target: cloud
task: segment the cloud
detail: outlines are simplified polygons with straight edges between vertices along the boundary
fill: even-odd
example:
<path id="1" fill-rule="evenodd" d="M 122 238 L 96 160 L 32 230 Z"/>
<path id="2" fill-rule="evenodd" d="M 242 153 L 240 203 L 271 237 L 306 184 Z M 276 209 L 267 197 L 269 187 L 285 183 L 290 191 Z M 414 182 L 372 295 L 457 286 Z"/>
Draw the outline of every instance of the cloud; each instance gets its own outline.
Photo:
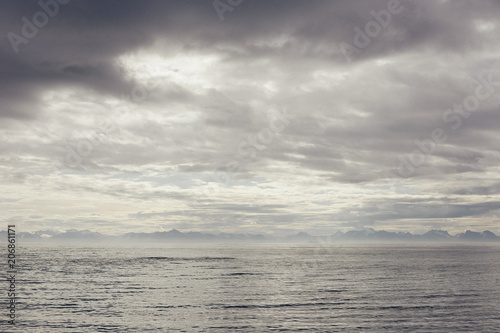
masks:
<path id="1" fill-rule="evenodd" d="M 287 232 L 293 229 L 313 231 L 379 225 L 386 229 L 417 231 L 427 226 L 454 225 L 459 232 L 470 224 L 486 226 L 496 233 L 498 150 L 500 79 L 498 72 L 498 2 L 484 1 L 379 1 L 248 1 L 225 13 L 222 22 L 210 1 L 93 1 L 60 3 L 55 14 L 15 51 L 8 34 L 23 35 L 24 16 L 30 23 L 43 8 L 36 2 L 5 2 L 0 22 L 4 37 L 0 45 L 0 136 L 0 159 L 3 195 L 0 199 L 6 220 L 18 219 L 28 231 L 53 223 L 74 228 L 83 223 L 97 231 L 112 226 L 126 233 L 130 227 L 153 231 L 161 225 L 197 231 L 232 231 Z M 391 6 L 399 7 L 376 32 L 366 33 Z M 342 42 L 360 49 L 347 59 Z M 366 46 L 355 46 L 362 33 L 370 38 Z M 81 218 L 97 212 L 99 217 Z M 283 111 L 290 115 L 284 122 Z"/>

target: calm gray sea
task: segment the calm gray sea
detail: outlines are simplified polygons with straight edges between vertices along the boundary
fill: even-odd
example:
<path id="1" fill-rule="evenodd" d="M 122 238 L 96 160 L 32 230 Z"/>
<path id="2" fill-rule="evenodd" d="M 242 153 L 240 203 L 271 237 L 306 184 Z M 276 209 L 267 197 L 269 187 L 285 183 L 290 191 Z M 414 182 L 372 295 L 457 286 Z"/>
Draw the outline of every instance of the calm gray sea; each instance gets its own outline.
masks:
<path id="1" fill-rule="evenodd" d="M 5 332 L 296 332 L 352 332 L 363 331 L 396 332 L 500 332 L 500 245 L 335 245 L 331 244 L 291 245 L 253 245 L 239 244 L 150 246 L 65 246 L 20 244 L 18 248 L 18 301 L 16 330 L 2 321 L 0 331 Z"/>

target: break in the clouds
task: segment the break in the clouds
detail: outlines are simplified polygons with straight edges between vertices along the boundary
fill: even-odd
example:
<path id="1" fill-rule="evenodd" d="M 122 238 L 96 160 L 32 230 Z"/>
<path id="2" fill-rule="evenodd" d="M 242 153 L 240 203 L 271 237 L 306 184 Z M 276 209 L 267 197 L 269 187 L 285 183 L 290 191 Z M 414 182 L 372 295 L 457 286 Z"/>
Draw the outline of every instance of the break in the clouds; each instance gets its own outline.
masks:
<path id="1" fill-rule="evenodd" d="M 399 1 L 393 0 L 367 1 L 83 1 L 43 0 L 39 1 L 6 1 L 1 4 L 0 25 L 3 35 L 0 51 L 0 160 L 2 221 L 19 223 L 24 232 L 45 229 L 87 229 L 107 233 L 163 230 L 285 233 L 299 230 L 316 233 L 364 227 L 417 232 L 435 228 L 458 232 L 489 229 L 499 234 L 500 193 L 498 131 L 500 124 L 499 1 Z"/>

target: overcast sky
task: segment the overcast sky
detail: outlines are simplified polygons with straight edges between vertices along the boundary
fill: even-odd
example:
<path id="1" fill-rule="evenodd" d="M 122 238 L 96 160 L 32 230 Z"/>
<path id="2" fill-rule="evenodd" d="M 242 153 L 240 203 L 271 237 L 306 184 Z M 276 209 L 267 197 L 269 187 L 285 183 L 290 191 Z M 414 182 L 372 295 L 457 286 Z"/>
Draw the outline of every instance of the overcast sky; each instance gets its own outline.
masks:
<path id="1" fill-rule="evenodd" d="M 0 205 L 2 222 L 18 224 L 18 231 L 85 229 L 110 234 L 166 230 L 290 234 L 299 230 L 318 235 L 367 227 L 396 231 L 424 232 L 431 229 L 444 229 L 454 233 L 470 229 L 480 231 L 488 229 L 500 234 L 499 115 L 500 91 L 499 1 L 388 1 L 223 0 L 219 1 L 40 1 L 2 1 L 0 14 L 3 37 L 0 50 Z"/>

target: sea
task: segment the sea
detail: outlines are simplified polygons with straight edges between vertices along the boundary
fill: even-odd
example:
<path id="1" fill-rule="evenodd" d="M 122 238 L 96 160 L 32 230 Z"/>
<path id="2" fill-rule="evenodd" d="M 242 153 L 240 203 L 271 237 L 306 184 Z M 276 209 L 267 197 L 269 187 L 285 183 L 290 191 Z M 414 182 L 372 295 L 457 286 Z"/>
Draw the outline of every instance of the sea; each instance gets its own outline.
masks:
<path id="1" fill-rule="evenodd" d="M 0 325 L 0 332 L 321 332 L 500 332 L 500 244 L 278 244 L 151 244 L 116 245 L 38 244 L 18 244 L 16 287 L 17 297 L 15 326 L 7 323 L 7 304 L 3 303 L 4 319 Z M 4 281 L 4 295 L 9 285 Z"/>

